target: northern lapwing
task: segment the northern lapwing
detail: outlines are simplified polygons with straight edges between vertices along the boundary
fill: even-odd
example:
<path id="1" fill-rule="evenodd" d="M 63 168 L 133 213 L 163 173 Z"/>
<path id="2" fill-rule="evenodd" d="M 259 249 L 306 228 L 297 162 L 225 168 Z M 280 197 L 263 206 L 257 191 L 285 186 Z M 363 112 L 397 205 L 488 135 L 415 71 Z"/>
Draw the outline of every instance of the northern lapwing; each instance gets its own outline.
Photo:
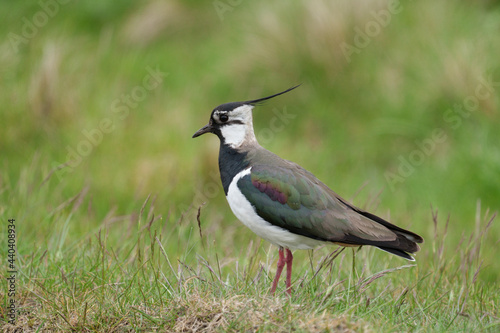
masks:
<path id="1" fill-rule="evenodd" d="M 410 254 L 419 251 L 418 243 L 422 243 L 424 238 L 414 233 L 396 226 L 377 216 L 356 207 L 338 195 L 311 173 L 295 163 L 283 159 L 259 145 L 254 134 L 252 119 L 252 110 L 259 103 L 285 93 L 297 87 L 297 86 L 267 97 L 248 101 L 227 103 L 217 106 L 211 113 L 209 123 L 194 134 L 194 138 L 206 133 L 213 133 L 220 139 L 219 168 L 223 188 L 231 210 L 238 219 L 260 237 L 280 247 L 276 274 L 270 291 L 274 295 L 283 267 L 287 264 L 286 289 L 291 294 L 292 249 L 311 249 L 326 243 L 333 243 L 343 246 L 355 246 L 370 245 L 409 260 L 414 260 Z"/>

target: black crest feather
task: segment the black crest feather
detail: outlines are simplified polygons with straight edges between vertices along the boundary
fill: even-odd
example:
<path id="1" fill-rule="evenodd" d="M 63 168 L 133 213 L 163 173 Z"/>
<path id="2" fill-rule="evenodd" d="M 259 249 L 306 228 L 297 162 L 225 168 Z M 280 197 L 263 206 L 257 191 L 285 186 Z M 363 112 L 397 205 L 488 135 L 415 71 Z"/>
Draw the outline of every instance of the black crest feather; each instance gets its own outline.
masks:
<path id="1" fill-rule="evenodd" d="M 247 104 L 254 105 L 258 104 L 275 97 L 286 93 L 300 86 L 300 84 L 283 91 L 269 96 L 253 100 L 242 102 L 243 104 Z"/>

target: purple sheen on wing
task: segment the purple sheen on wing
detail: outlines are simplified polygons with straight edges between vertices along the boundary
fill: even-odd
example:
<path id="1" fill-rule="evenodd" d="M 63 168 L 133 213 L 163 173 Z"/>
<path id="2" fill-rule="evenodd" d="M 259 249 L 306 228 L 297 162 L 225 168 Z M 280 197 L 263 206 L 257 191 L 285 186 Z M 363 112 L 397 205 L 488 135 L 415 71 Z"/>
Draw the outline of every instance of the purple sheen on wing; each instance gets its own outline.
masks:
<path id="1" fill-rule="evenodd" d="M 284 193 L 280 190 L 279 186 L 273 187 L 273 185 L 267 182 L 263 182 L 257 179 L 253 179 L 251 184 L 261 192 L 266 194 L 271 200 L 281 202 L 279 203 L 283 204 L 287 203 L 288 195 Z"/>
<path id="2" fill-rule="evenodd" d="M 276 197 L 277 192 L 270 186 L 267 186 L 266 190 L 265 191 L 266 194 L 274 201 L 276 201 L 277 198 Z"/>
<path id="3" fill-rule="evenodd" d="M 252 180 L 252 185 L 257 188 L 260 192 L 265 192 L 266 188 L 266 184 L 262 182 L 261 182 L 258 180 Z"/>
<path id="4" fill-rule="evenodd" d="M 281 204 L 285 204 L 287 200 L 286 195 L 284 193 L 280 192 L 278 195 L 278 200 Z"/>

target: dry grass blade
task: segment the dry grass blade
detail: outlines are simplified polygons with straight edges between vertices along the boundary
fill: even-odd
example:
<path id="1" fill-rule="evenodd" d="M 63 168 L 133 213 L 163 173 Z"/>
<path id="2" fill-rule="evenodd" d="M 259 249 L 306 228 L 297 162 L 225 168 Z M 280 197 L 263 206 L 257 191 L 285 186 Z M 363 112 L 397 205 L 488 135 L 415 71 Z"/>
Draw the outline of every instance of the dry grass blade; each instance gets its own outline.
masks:
<path id="1" fill-rule="evenodd" d="M 202 208 L 204 204 L 203 204 L 198 207 L 198 209 L 196 218 L 197 220 L 199 232 L 200 238 L 202 241 L 203 239 L 201 224 L 200 216 L 201 214 L 201 208 Z"/>
<path id="2" fill-rule="evenodd" d="M 55 173 L 65 167 L 69 166 L 69 163 L 71 162 L 68 161 L 57 166 L 52 169 L 51 170 L 39 185 L 39 189 L 40 188 L 46 183 L 47 183 L 54 173 Z"/>
<path id="3" fill-rule="evenodd" d="M 324 259 L 319 265 L 311 279 L 310 278 L 309 283 L 314 280 L 319 273 L 321 271 L 322 271 L 324 267 L 329 267 L 333 262 L 346 248 L 347 247 L 338 247 L 338 248 L 334 250 L 334 251 L 324 258 Z"/>
<path id="4" fill-rule="evenodd" d="M 222 277 L 218 274 L 216 272 L 211 266 L 207 260 L 201 257 L 199 257 L 202 262 L 203 265 L 207 268 L 208 268 L 213 278 L 214 275 L 220 283 L 225 286 L 227 285 L 222 281 Z M 220 266 L 219 268 L 219 274 L 220 272 Z"/>
<path id="5" fill-rule="evenodd" d="M 172 273 L 175 277 L 178 282 L 179 280 L 179 278 L 172 266 L 170 262 L 163 246 L 158 238 L 159 237 L 155 237 L 156 240 L 164 257 L 166 260 L 170 268 Z"/>
<path id="6" fill-rule="evenodd" d="M 417 265 L 405 265 L 398 267 L 384 270 L 375 274 L 365 279 L 361 282 L 359 286 L 359 290 L 361 293 L 365 291 L 370 284 L 376 280 L 384 276 L 389 273 L 400 270 L 408 268 L 414 267 Z"/>

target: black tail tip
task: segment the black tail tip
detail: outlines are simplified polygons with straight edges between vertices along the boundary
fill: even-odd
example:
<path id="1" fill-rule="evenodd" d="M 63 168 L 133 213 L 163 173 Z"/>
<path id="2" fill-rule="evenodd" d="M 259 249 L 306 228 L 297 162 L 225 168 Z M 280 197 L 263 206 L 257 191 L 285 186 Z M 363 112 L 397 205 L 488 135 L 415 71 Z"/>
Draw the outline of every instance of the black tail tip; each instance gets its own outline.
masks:
<path id="1" fill-rule="evenodd" d="M 398 256 L 410 261 L 415 261 L 414 257 L 413 257 L 409 254 L 408 253 L 401 250 L 396 249 L 392 248 L 382 247 L 376 247 L 384 251 Z"/>

